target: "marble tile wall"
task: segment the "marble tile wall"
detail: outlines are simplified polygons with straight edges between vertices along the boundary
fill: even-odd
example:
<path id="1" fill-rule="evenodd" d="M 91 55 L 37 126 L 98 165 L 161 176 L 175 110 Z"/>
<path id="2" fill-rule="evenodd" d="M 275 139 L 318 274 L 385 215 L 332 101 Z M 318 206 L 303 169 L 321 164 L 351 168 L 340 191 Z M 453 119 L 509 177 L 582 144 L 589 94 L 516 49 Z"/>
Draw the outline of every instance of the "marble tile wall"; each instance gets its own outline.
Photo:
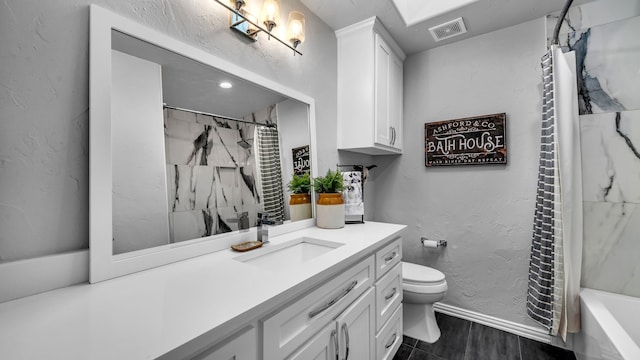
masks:
<path id="1" fill-rule="evenodd" d="M 165 109 L 164 113 L 165 129 L 165 142 L 171 242 L 178 242 L 238 230 L 237 218 L 240 213 L 248 212 L 251 226 L 255 226 L 258 212 L 261 208 L 260 199 L 256 184 L 256 166 L 253 146 L 255 125 L 177 110 Z M 261 124 L 276 123 L 275 113 L 271 106 L 264 110 L 248 116 L 247 120 Z M 246 142 L 245 147 L 237 144 L 242 140 Z"/>
<path id="2" fill-rule="evenodd" d="M 640 251 L 640 36 L 640 0 L 602 0 L 572 8 L 561 32 L 560 42 L 564 49 L 576 51 L 578 75 L 583 179 L 584 235 L 582 267 L 582 286 L 631 296 L 640 297 L 640 262 L 636 259 Z M 555 20 L 553 15 L 548 18 L 547 34 L 552 33 Z"/>

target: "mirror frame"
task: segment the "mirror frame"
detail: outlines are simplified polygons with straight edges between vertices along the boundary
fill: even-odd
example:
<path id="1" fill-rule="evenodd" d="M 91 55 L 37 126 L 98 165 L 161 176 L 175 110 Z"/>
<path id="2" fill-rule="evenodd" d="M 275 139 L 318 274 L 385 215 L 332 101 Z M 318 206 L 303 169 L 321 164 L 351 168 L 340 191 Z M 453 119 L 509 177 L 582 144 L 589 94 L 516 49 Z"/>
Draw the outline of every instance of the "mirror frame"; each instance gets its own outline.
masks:
<path id="1" fill-rule="evenodd" d="M 243 68 L 235 64 L 119 15 L 92 4 L 90 8 L 90 68 L 89 72 L 90 84 L 90 125 L 89 134 L 90 162 L 89 166 L 90 182 L 89 207 L 90 229 L 90 282 L 93 283 L 164 265 L 228 248 L 231 244 L 241 241 L 249 240 L 252 232 L 239 231 L 155 247 L 121 254 L 113 255 L 112 204 L 112 150 L 111 127 L 111 31 L 116 30 L 235 76 L 308 105 L 308 123 L 310 135 L 311 161 L 311 173 L 317 175 L 317 153 L 315 123 L 315 100 L 309 96 Z M 274 236 L 315 225 L 315 218 L 275 226 L 272 232 Z"/>

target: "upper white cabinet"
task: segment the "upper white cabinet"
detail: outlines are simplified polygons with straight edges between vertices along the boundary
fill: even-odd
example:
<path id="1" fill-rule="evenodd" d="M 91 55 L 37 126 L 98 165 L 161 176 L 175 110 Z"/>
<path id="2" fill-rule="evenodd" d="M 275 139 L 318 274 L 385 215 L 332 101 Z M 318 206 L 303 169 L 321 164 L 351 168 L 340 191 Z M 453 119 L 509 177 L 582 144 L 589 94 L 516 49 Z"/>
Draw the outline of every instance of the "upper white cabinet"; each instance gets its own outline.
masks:
<path id="1" fill-rule="evenodd" d="M 339 149 L 375 155 L 388 154 L 401 154 L 403 141 L 403 63 L 405 55 L 375 16 L 364 21 L 336 31 L 338 42 L 338 144 Z"/>

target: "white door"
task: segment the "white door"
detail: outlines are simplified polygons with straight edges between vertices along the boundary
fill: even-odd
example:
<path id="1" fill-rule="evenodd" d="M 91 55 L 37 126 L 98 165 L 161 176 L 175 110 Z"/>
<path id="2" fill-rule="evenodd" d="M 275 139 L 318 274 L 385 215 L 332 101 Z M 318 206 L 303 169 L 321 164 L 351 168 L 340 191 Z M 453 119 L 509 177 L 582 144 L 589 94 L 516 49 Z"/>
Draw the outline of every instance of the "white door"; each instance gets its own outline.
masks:
<path id="1" fill-rule="evenodd" d="M 403 136 L 402 132 L 403 116 L 403 64 L 399 57 L 392 54 L 391 59 L 390 68 L 389 119 L 388 124 L 391 129 L 391 133 L 390 146 L 397 149 L 402 150 L 402 140 Z"/>
<path id="2" fill-rule="evenodd" d="M 392 134 L 392 130 L 389 121 L 390 72 L 392 52 L 390 48 L 380 36 L 381 35 L 375 34 L 375 109 L 374 113 L 375 121 L 375 142 L 380 145 L 391 146 Z"/>
<path id="3" fill-rule="evenodd" d="M 339 345 L 340 359 L 349 360 L 369 360 L 375 358 L 375 294 L 372 288 L 353 303 L 337 318 Z"/>

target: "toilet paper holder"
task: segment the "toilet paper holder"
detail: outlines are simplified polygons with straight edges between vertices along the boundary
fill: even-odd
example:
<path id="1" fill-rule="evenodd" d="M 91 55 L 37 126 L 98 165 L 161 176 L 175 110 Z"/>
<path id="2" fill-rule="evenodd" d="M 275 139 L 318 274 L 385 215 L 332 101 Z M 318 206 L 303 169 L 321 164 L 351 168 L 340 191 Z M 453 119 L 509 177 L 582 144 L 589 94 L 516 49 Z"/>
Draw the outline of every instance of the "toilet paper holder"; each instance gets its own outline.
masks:
<path id="1" fill-rule="evenodd" d="M 442 247 L 446 247 L 447 245 L 447 241 L 445 240 L 429 240 L 429 239 L 425 237 L 421 237 L 420 241 L 423 246 L 428 247 L 437 248 Z"/>

